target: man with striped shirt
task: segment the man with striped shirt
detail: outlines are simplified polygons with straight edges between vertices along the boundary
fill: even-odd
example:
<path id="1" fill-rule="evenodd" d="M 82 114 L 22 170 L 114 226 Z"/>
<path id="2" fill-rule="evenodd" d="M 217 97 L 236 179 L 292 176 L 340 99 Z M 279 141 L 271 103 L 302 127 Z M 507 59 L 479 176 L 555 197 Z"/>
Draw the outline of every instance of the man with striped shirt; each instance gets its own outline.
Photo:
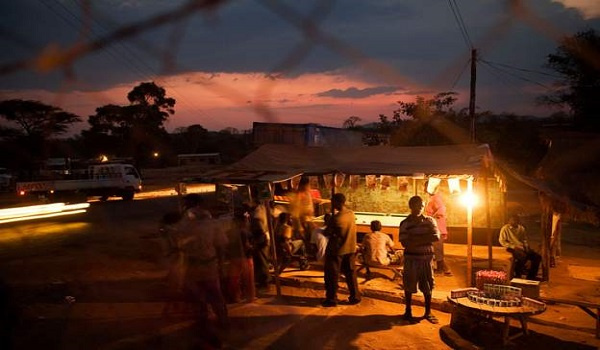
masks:
<path id="1" fill-rule="evenodd" d="M 411 213 L 407 218 L 400 223 L 399 230 L 399 239 L 405 249 L 404 254 L 404 266 L 403 281 L 405 293 L 405 299 L 406 307 L 403 318 L 410 322 L 414 322 L 411 306 L 412 298 L 412 294 L 417 293 L 417 287 L 423 293 L 425 301 L 425 315 L 422 317 L 432 323 L 438 323 L 437 318 L 431 314 L 431 305 L 432 291 L 434 287 L 434 281 L 432 263 L 434 255 L 434 250 L 433 243 L 440 240 L 440 234 L 435 219 L 431 217 L 423 215 L 424 204 L 423 199 L 419 196 L 412 196 L 409 201 L 409 205 Z"/>

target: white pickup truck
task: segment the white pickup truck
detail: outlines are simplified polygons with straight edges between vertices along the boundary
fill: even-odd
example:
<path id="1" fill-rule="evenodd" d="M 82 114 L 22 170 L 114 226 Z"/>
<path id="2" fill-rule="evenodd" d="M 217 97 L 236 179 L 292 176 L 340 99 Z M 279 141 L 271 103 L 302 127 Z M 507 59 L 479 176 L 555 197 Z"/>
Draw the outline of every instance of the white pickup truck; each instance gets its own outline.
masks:
<path id="1" fill-rule="evenodd" d="M 46 180 L 23 182 L 17 182 L 16 186 L 16 190 L 19 196 L 34 195 L 48 198 L 49 200 L 58 199 L 75 196 L 98 197 L 103 201 L 112 196 L 120 197 L 124 200 L 131 200 L 136 192 L 140 192 L 142 188 L 142 183 L 140 175 L 136 168 L 132 165 L 128 164 L 99 164 L 97 165 L 91 165 L 86 169 L 74 171 L 72 175 L 73 179 Z"/>

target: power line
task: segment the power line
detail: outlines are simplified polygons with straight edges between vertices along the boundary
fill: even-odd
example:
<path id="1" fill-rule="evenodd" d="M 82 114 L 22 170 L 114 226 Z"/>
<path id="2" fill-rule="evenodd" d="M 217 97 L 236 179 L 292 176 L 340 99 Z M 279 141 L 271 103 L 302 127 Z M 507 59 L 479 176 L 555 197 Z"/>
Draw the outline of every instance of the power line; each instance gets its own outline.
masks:
<path id="1" fill-rule="evenodd" d="M 161 85 L 165 85 L 178 96 L 179 101 L 184 103 L 193 112 L 204 115 L 203 117 L 223 126 L 224 124 L 220 123 L 189 103 L 184 96 L 180 94 L 177 90 L 153 73 L 153 69 L 146 63 L 144 59 L 139 56 L 129 47 L 124 43 L 117 41 L 114 45 L 101 48 L 101 52 L 106 53 L 116 61 L 122 60 L 130 70 L 144 80 L 151 80 L 158 81 Z M 61 7 L 63 11 L 69 14 L 72 18 L 68 17 L 43 0 L 38 0 L 52 12 L 59 17 L 75 30 L 80 30 L 81 26 L 85 25 L 85 21 L 72 11 L 69 7 L 57 0 L 53 0 L 57 5 Z M 91 16 L 92 21 L 101 29 L 108 31 L 110 30 L 104 24 Z M 99 35 L 99 33 L 90 26 L 92 34 Z M 76 0 L 72 0 L 75 6 L 81 5 Z M 119 48 L 124 51 L 119 52 Z"/>
<path id="2" fill-rule="evenodd" d="M 65 20 L 69 25 L 75 29 L 79 30 L 81 26 L 85 25 L 85 21 L 76 14 L 67 6 L 58 0 L 54 0 L 54 3 L 62 8 L 62 10 L 70 15 L 76 22 L 72 22 L 72 20 L 64 16 L 62 13 L 55 11 L 53 7 L 52 7 L 43 0 L 38 0 L 43 3 L 54 13 Z M 126 59 L 127 57 L 119 56 L 114 47 L 108 46 L 101 49 L 101 53 L 102 51 L 111 57 L 118 62 L 121 58 L 129 65 L 128 69 L 142 77 L 146 79 L 146 76 L 133 62 Z M 98 33 L 90 25 L 90 30 L 92 34 L 97 35 Z"/>
<path id="3" fill-rule="evenodd" d="M 154 69 L 136 52 L 133 47 L 126 42 L 117 41 L 113 47 L 119 47 L 123 52 L 120 57 L 134 66 L 139 70 L 141 76 L 146 80 L 151 80 L 159 82 L 159 84 L 165 86 L 178 97 L 178 101 L 181 102 L 188 107 L 191 112 L 195 112 L 201 115 L 205 119 L 209 120 L 224 127 L 225 125 L 216 119 L 206 114 L 206 113 L 189 102 L 187 98 L 165 80 L 159 78 L 159 76 L 153 73 Z M 94 20 L 98 26 L 108 32 L 114 29 L 106 25 L 104 22 L 115 23 L 106 13 L 97 12 L 103 21 L 100 21 L 94 18 Z M 136 46 L 142 50 L 149 52 L 149 54 L 154 55 L 157 60 L 160 60 L 157 54 L 159 50 L 144 42 L 139 39 L 138 38 Z M 146 74 L 132 62 L 138 62 L 150 73 Z M 71 0 L 74 4 L 79 5 L 76 0 Z"/>
<path id="4" fill-rule="evenodd" d="M 501 74 L 500 74 L 486 65 L 483 65 L 484 69 L 487 69 L 485 70 L 499 79 L 497 80 L 501 82 L 505 85 L 509 87 L 510 87 L 514 86 L 508 81 L 506 77 Z"/>
<path id="5" fill-rule="evenodd" d="M 457 25 L 466 44 L 469 49 L 473 48 L 473 45 L 469 35 L 465 24 L 459 9 L 458 5 L 455 0 L 448 0 L 448 3 L 451 9 Z"/>
<path id="6" fill-rule="evenodd" d="M 513 73 L 502 68 L 498 67 L 493 64 L 489 63 L 491 62 L 481 60 L 481 62 L 490 67 L 500 72 L 511 76 L 517 79 L 540 86 L 548 90 L 552 90 L 552 88 L 545 85 L 536 81 L 530 79 L 514 74 Z"/>
<path id="7" fill-rule="evenodd" d="M 470 58 L 468 61 L 467 59 L 461 70 L 455 79 L 450 89 L 451 90 L 453 90 L 456 85 L 457 84 L 459 80 L 462 76 L 470 62 Z"/>
<path id="8" fill-rule="evenodd" d="M 560 79 L 560 77 L 549 73 L 535 70 L 522 68 L 506 64 L 495 62 L 494 62 L 487 60 L 481 60 L 482 62 L 484 61 L 488 63 L 500 66 L 518 71 L 529 73 L 533 73 L 550 77 L 558 79 Z"/>

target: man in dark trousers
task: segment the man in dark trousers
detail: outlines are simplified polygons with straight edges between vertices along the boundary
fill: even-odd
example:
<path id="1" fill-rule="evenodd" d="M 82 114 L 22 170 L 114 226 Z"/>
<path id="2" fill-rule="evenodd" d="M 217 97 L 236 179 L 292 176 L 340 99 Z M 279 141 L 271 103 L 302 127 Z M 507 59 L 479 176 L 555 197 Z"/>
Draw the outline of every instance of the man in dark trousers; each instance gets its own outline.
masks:
<path id="1" fill-rule="evenodd" d="M 434 255 L 434 250 L 433 243 L 440 240 L 440 233 L 437 227 L 435 219 L 431 217 L 423 215 L 424 204 L 422 198 L 418 196 L 412 196 L 409 201 L 409 205 L 411 213 L 407 218 L 400 223 L 399 230 L 399 239 L 405 249 L 404 254 L 404 268 L 403 281 L 405 293 L 405 299 L 406 307 L 403 318 L 410 322 L 414 322 L 411 305 L 412 303 L 412 294 L 417 293 L 417 287 L 423 293 L 425 301 L 425 315 L 422 317 L 432 323 L 438 323 L 437 318 L 431 314 L 431 305 L 432 291 L 434 287 L 434 281 L 432 263 Z"/>
<path id="2" fill-rule="evenodd" d="M 527 273 L 527 280 L 536 280 L 542 258 L 539 254 L 529 247 L 527 234 L 525 228 L 521 223 L 519 216 L 514 214 L 509 217 L 509 222 L 501 228 L 499 239 L 500 244 L 508 250 L 513 256 L 515 267 L 515 277 L 520 278 L 524 272 L 527 260 L 531 261 L 531 267 Z"/>
<path id="3" fill-rule="evenodd" d="M 332 307 L 337 305 L 337 292 L 340 270 L 344 274 L 350 295 L 347 304 L 354 305 L 360 303 L 360 293 L 358 289 L 357 276 L 355 266 L 355 256 L 357 240 L 357 233 L 354 212 L 345 207 L 346 198 L 342 193 L 337 193 L 333 195 L 331 202 L 334 210 L 334 214 L 324 234 L 329 237 L 329 240 L 326 249 L 325 261 L 324 266 L 325 277 L 326 299 L 322 302 L 322 306 L 327 307 Z"/>

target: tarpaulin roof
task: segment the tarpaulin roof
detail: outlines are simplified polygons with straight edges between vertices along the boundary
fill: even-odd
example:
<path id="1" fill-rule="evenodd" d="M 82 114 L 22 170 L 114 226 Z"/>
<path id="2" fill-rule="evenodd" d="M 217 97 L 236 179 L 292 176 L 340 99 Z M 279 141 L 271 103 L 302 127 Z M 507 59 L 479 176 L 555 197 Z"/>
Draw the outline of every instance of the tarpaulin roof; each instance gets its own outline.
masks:
<path id="1" fill-rule="evenodd" d="M 382 175 L 413 176 L 417 174 L 440 177 L 458 177 L 479 176 L 483 166 L 491 166 L 493 161 L 489 146 L 485 144 L 479 145 L 470 144 L 464 145 L 401 147 L 381 146 L 336 148 L 330 147 L 304 147 L 292 145 L 268 144 L 262 146 L 239 161 L 226 167 L 208 172 L 201 176 L 202 180 L 213 182 L 246 182 L 265 181 L 274 182 L 283 181 L 301 174 L 317 175 L 337 172 L 354 175 Z"/>

